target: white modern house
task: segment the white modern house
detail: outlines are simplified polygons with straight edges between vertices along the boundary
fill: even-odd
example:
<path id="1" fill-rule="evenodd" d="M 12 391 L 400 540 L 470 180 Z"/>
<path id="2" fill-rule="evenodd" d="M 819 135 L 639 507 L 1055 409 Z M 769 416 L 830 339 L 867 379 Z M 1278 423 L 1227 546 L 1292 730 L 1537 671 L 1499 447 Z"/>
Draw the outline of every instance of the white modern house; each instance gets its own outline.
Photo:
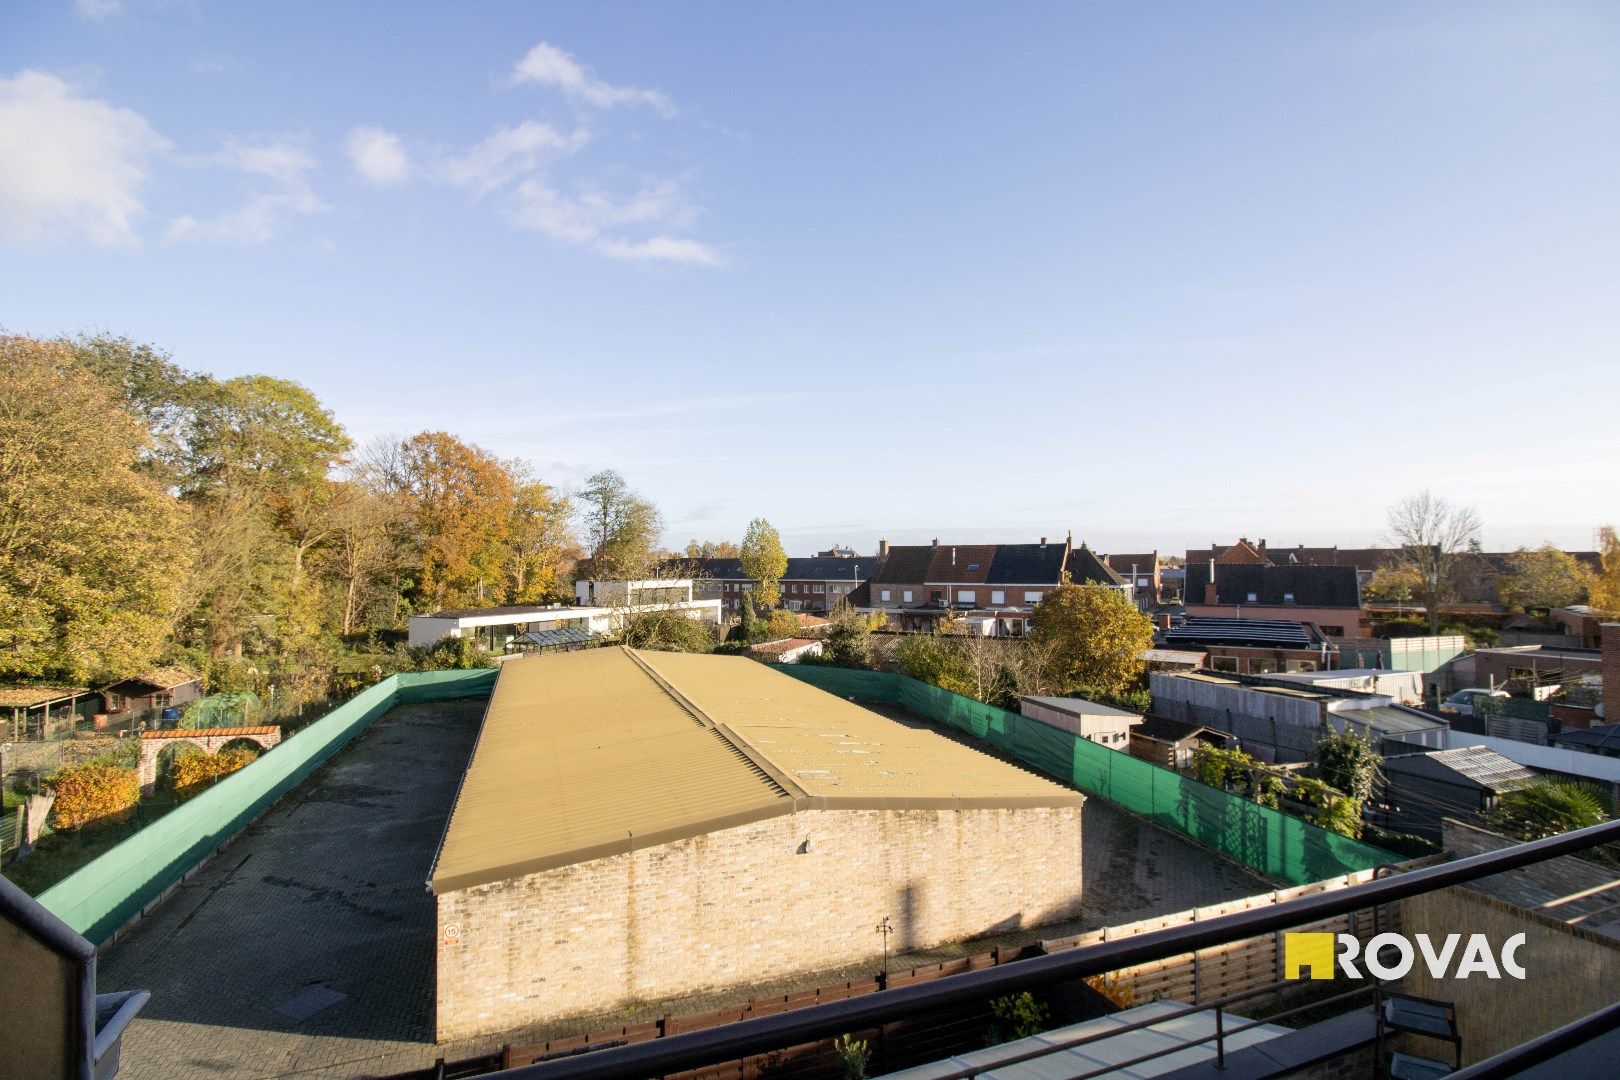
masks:
<path id="1" fill-rule="evenodd" d="M 408 641 L 411 646 L 430 645 L 447 637 L 471 637 L 493 652 L 502 653 L 522 638 L 539 645 L 587 641 L 593 638 L 617 636 L 629 616 L 652 611 L 673 610 L 695 620 L 715 626 L 721 622 L 722 601 L 693 599 L 691 579 L 650 581 L 583 581 L 576 583 L 577 604 L 514 606 L 439 611 L 409 618 Z"/>

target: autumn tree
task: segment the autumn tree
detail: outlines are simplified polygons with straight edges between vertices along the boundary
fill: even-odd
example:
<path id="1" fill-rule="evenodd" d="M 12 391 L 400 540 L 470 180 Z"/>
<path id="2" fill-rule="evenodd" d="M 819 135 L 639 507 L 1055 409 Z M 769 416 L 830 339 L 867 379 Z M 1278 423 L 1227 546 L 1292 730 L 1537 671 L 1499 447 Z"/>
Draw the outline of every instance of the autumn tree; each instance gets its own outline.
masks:
<path id="1" fill-rule="evenodd" d="M 420 541 L 421 563 L 417 587 L 419 598 L 435 607 L 497 603 L 505 597 L 504 561 L 510 536 L 514 491 L 511 477 L 500 461 L 487 452 L 443 432 L 422 432 L 405 441 L 401 449 L 402 484 Z"/>
<path id="2" fill-rule="evenodd" d="M 77 362 L 66 345 L 0 336 L 0 358 L 8 380 L 0 402 L 0 634 L 0 677 L 81 680 L 138 669 L 159 657 L 165 649 L 191 558 L 181 511 L 174 498 L 139 467 L 149 443 L 146 432 L 105 384 Z"/>
<path id="3" fill-rule="evenodd" d="M 531 603 L 564 593 L 563 576 L 582 554 L 569 526 L 574 511 L 571 501 L 534 477 L 526 461 L 513 461 L 507 466 L 515 484 L 507 536 L 506 562 L 509 600 L 514 603 Z"/>
<path id="4" fill-rule="evenodd" d="M 1063 693 L 1120 695 L 1138 684 L 1146 665 L 1142 655 L 1152 644 L 1152 622 L 1118 590 L 1106 586 L 1065 584 L 1049 592 L 1035 607 L 1031 616 L 1031 638 L 1036 647 L 1045 651 L 1050 677 Z"/>
<path id="5" fill-rule="evenodd" d="M 1398 565 L 1408 568 L 1414 601 L 1426 608 L 1431 631 L 1438 632 L 1442 605 L 1455 601 L 1466 578 L 1467 561 L 1479 548 L 1480 520 L 1472 508 L 1455 505 L 1427 491 L 1402 500 L 1389 509 L 1384 542 L 1400 550 Z"/>
<path id="6" fill-rule="evenodd" d="M 1601 569 L 1591 580 L 1589 594 L 1590 604 L 1606 618 L 1620 618 L 1620 536 L 1613 526 L 1604 526 L 1599 532 L 1599 546 Z"/>
<path id="7" fill-rule="evenodd" d="M 600 579 L 608 579 L 639 576 L 649 569 L 663 529 L 661 516 L 655 506 L 631 490 L 622 475 L 613 470 L 603 470 L 588 478 L 574 499 L 585 540 L 593 565 L 593 575 Z"/>
<path id="8" fill-rule="evenodd" d="M 1521 548 L 1510 556 L 1508 573 L 1498 582 L 1498 595 L 1504 604 L 1528 611 L 1533 608 L 1548 609 L 1580 603 L 1586 600 L 1593 576 L 1590 570 L 1569 554 L 1548 542 L 1536 549 Z"/>
<path id="9" fill-rule="evenodd" d="M 729 541 L 699 541 L 693 538 L 686 546 L 684 553 L 688 559 L 711 558 L 739 558 L 740 552 L 737 544 Z"/>
<path id="10" fill-rule="evenodd" d="M 765 518 L 757 518 L 749 523 L 740 548 L 741 569 L 744 576 L 753 579 L 754 585 L 749 597 L 754 603 L 767 610 L 777 607 L 780 601 L 780 580 L 787 568 L 787 557 L 777 530 Z"/>
<path id="11" fill-rule="evenodd" d="M 373 491 L 355 480 L 335 482 L 328 508 L 333 536 L 325 551 L 325 564 L 340 593 L 338 628 L 345 635 L 354 632 L 369 604 L 381 597 L 384 582 L 394 582 L 410 555 L 400 531 L 408 519 L 403 502 L 382 492 Z"/>

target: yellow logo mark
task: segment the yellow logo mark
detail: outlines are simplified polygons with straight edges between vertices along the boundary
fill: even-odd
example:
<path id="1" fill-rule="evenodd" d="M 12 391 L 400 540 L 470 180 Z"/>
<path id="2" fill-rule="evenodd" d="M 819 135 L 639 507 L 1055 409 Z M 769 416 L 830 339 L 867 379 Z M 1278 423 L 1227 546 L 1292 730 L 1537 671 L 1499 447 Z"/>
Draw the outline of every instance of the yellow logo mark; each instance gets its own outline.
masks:
<path id="1" fill-rule="evenodd" d="M 1329 980 L 1334 979 L 1336 934 L 1323 932 L 1289 932 L 1284 934 L 1284 977 L 1291 979 L 1302 978 L 1301 967 L 1309 967 L 1311 980 Z"/>

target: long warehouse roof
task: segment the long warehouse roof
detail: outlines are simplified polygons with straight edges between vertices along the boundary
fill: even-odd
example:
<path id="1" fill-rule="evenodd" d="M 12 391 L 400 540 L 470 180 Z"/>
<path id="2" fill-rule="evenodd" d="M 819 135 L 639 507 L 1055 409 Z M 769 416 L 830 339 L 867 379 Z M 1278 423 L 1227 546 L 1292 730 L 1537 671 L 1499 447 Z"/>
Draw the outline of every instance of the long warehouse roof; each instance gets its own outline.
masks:
<path id="1" fill-rule="evenodd" d="M 958 808 L 1080 805 L 1081 794 L 945 736 L 924 724 L 889 719 L 746 658 L 609 649 L 522 657 L 503 666 L 434 867 L 432 889 L 442 893 L 656 845 L 804 808 Z"/>

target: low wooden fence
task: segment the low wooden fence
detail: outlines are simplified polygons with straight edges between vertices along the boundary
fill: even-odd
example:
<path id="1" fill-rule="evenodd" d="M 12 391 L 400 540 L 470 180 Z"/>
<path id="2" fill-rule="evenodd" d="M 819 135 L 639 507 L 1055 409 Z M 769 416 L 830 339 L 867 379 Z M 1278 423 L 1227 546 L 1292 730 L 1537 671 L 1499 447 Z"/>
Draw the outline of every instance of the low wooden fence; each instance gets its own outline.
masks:
<path id="1" fill-rule="evenodd" d="M 1196 1005 L 1285 983 L 1283 930 L 1122 970 L 1110 976 L 1117 985 L 1129 989 L 1136 1004 L 1163 998 Z M 1375 871 L 1367 870 L 1280 890 L 1064 938 L 1044 940 L 1041 948 L 1048 953 L 1087 946 L 1263 907 L 1305 896 L 1372 881 Z M 1375 934 L 1399 930 L 1399 904 L 1357 911 L 1319 922 L 1299 925 L 1287 932 L 1352 933 L 1365 942 Z M 1445 859 L 1441 855 L 1399 864 L 1401 870 L 1410 870 Z"/>

